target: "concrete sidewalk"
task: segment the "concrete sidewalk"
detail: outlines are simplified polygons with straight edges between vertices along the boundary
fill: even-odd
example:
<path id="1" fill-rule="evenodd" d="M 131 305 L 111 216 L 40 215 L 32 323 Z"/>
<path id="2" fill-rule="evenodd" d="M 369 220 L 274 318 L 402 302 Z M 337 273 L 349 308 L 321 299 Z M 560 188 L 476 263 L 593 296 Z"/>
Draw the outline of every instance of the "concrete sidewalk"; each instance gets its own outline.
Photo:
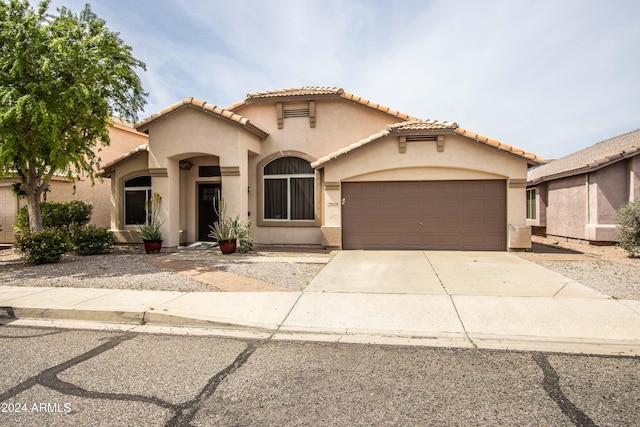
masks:
<path id="1" fill-rule="evenodd" d="M 561 275 L 508 253 L 396 251 L 342 251 L 337 254 L 303 292 L 202 292 L 194 293 L 97 289 L 40 288 L 0 286 L 0 305 L 17 316 L 16 324 L 29 324 L 27 318 L 46 319 L 89 320 L 120 323 L 130 330 L 168 332 L 164 325 L 172 325 L 172 331 L 186 331 L 187 326 L 205 327 L 210 333 L 224 335 L 235 334 L 285 340 L 308 340 L 549 351 L 640 356 L 640 301 L 611 299 Z"/>

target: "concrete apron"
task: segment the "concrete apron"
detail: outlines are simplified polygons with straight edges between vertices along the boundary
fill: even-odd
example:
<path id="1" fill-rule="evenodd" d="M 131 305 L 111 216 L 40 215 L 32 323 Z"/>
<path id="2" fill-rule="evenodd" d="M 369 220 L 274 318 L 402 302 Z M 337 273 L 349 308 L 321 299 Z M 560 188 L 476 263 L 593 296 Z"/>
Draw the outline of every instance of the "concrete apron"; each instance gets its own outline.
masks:
<path id="1" fill-rule="evenodd" d="M 0 306 L 12 307 L 17 317 L 28 318 L 96 320 L 129 324 L 128 330 L 170 333 L 206 333 L 186 329 L 186 325 L 207 326 L 206 334 L 290 340 L 307 340 L 549 351 L 604 354 L 640 355 L 640 301 L 613 300 L 563 276 L 511 254 L 499 252 L 363 251 L 341 251 L 332 259 L 303 292 L 202 292 L 196 293 L 95 289 L 0 287 Z M 29 320 L 19 319 L 15 324 L 29 324 Z"/>
<path id="2" fill-rule="evenodd" d="M 500 252 L 416 251 L 342 251 L 327 265 L 309 285 L 281 327 L 279 331 L 329 331 L 340 334 L 385 335 L 396 337 L 409 337 L 438 345 L 469 347 L 640 355 L 640 302 L 614 300 L 566 277 L 509 253 Z"/>

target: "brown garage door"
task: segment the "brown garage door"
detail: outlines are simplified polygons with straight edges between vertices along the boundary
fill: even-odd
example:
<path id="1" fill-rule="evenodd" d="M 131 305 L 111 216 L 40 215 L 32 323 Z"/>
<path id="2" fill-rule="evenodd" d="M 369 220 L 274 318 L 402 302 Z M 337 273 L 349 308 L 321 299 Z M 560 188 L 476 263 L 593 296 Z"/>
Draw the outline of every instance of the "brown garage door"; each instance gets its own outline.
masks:
<path id="1" fill-rule="evenodd" d="M 15 240 L 13 232 L 13 226 L 15 222 L 16 210 L 17 201 L 11 190 L 11 186 L 0 186 L 0 243 L 13 243 Z"/>
<path id="2" fill-rule="evenodd" d="M 375 182 L 342 183 L 342 198 L 343 249 L 405 249 L 506 250 L 506 183 L 500 179 L 479 181 Z"/>

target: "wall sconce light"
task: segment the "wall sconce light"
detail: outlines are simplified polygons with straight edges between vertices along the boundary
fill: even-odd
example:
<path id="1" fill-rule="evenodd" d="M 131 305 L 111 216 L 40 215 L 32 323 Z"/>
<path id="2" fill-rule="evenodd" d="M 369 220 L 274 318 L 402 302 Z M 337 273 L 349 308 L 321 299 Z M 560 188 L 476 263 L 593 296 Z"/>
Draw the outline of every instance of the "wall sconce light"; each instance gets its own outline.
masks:
<path id="1" fill-rule="evenodd" d="M 179 168 L 185 170 L 189 171 L 192 169 L 193 165 L 191 162 L 184 160 L 179 162 Z"/>

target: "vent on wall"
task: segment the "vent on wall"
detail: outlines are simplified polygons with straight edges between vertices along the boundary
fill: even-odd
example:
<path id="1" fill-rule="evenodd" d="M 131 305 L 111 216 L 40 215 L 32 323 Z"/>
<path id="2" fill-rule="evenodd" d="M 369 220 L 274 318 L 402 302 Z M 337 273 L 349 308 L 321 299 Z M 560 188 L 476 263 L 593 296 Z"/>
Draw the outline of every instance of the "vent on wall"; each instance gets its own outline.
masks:
<path id="1" fill-rule="evenodd" d="M 418 135 L 420 136 L 407 136 L 406 138 L 406 142 L 414 142 L 433 141 L 437 141 L 438 137 L 434 135 L 428 136 L 422 135 Z"/>
<path id="2" fill-rule="evenodd" d="M 316 124 L 316 106 L 315 101 L 311 100 L 308 103 L 308 108 L 289 109 L 285 109 L 283 103 L 276 103 L 277 121 L 278 129 L 282 129 L 284 126 L 284 118 L 309 117 L 309 124 L 311 128 L 315 128 Z"/>
<path id="3" fill-rule="evenodd" d="M 310 117 L 310 111 L 307 107 L 307 109 L 293 109 L 287 110 L 285 109 L 283 113 L 284 114 L 284 118 L 303 117 Z"/>
<path id="4" fill-rule="evenodd" d="M 409 136 L 399 136 L 398 141 L 399 153 L 406 153 L 407 142 L 424 142 L 431 141 L 436 142 L 437 150 L 439 152 L 444 152 L 445 137 L 442 135 L 413 135 Z"/>

